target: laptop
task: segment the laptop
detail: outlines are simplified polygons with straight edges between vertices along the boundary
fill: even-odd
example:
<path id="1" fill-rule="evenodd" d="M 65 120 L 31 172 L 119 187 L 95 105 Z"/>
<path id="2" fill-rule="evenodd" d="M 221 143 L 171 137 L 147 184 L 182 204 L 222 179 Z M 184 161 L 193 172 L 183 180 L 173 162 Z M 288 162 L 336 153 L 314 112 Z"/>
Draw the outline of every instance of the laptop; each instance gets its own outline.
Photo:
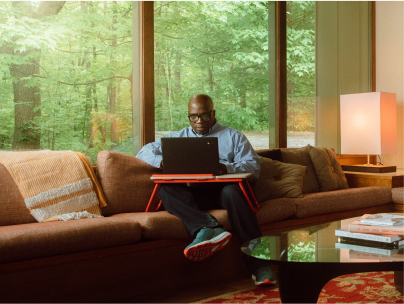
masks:
<path id="1" fill-rule="evenodd" d="M 163 174 L 208 174 L 219 175 L 219 162 L 218 141 L 218 137 L 180 137 L 182 138 L 175 137 L 161 138 L 163 165 Z"/>

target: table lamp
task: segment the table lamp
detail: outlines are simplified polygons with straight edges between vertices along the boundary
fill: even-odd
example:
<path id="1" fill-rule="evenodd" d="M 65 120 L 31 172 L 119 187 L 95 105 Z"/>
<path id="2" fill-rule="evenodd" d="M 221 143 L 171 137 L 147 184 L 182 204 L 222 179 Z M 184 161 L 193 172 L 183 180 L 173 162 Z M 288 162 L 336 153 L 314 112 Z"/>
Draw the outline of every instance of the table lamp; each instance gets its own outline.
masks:
<path id="1" fill-rule="evenodd" d="M 396 93 L 374 92 L 370 93 L 350 94 L 340 96 L 340 117 L 341 139 L 341 154 L 356 154 L 367 155 L 367 164 L 359 165 L 341 165 L 342 169 L 346 171 L 372 172 L 375 173 L 396 172 L 396 166 L 387 166 L 370 164 L 370 155 L 393 154 L 397 152 L 397 130 L 396 107 Z"/>

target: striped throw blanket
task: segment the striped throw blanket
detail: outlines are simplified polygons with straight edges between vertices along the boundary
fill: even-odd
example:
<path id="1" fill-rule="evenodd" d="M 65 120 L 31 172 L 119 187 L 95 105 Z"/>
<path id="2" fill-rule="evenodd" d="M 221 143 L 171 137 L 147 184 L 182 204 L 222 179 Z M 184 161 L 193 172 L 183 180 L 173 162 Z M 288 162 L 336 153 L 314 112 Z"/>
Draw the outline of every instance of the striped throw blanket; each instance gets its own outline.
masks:
<path id="1" fill-rule="evenodd" d="M 100 186 L 91 167 L 91 164 L 87 157 L 80 153 L 71 151 L 47 151 L 7 152 L 0 152 L 0 163 L 4 165 L 7 169 L 17 185 L 24 199 L 26 206 L 34 218 L 39 222 L 76 219 L 82 218 L 101 217 L 101 207 L 107 206 Z"/>

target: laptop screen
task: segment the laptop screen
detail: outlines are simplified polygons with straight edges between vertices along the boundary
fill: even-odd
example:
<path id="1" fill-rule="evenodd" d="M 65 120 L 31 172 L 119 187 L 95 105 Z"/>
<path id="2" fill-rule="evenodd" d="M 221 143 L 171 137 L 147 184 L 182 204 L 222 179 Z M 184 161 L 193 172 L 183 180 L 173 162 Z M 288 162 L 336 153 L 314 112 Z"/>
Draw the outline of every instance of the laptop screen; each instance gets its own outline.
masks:
<path id="1" fill-rule="evenodd" d="M 186 137 L 166 137 L 168 138 L 161 138 L 163 162 L 163 170 L 164 174 L 208 174 L 219 175 L 219 162 L 218 141 L 218 137 L 194 137 L 190 138 Z"/>

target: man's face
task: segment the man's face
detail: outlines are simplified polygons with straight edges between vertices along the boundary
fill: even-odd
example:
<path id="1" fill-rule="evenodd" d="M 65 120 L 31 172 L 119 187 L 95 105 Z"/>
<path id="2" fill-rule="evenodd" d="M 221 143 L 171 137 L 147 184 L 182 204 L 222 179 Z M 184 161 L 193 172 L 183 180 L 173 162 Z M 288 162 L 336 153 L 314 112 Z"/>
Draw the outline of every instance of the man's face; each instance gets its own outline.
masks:
<path id="1" fill-rule="evenodd" d="M 215 110 L 213 110 L 213 106 L 205 102 L 200 102 L 199 103 L 197 99 L 195 100 L 189 104 L 188 109 L 188 115 L 200 115 L 205 114 L 202 116 L 207 118 L 209 115 L 209 119 L 208 121 L 204 121 L 204 120 L 201 116 L 197 117 L 197 121 L 192 121 L 191 117 L 189 120 L 191 126 L 196 133 L 200 134 L 204 134 L 208 133 L 210 128 L 213 126 L 215 119 Z"/>

